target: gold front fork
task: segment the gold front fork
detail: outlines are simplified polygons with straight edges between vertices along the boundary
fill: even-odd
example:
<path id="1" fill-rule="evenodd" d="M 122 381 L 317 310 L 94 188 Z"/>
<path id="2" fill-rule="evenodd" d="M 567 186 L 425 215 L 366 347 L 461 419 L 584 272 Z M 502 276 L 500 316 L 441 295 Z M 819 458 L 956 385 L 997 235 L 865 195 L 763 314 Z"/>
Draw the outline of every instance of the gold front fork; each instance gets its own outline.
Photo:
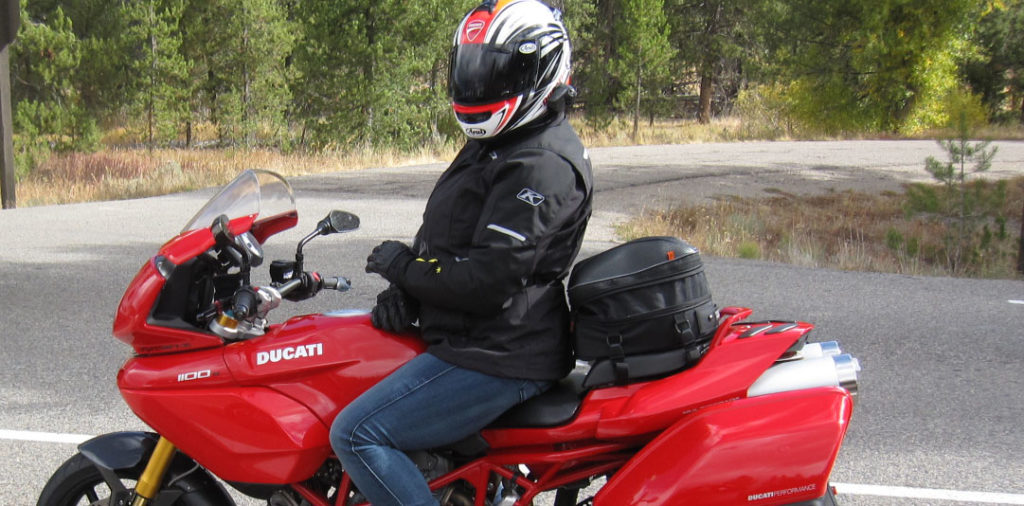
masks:
<path id="1" fill-rule="evenodd" d="M 153 500 L 158 492 L 165 473 L 174 455 L 176 448 L 170 441 L 161 436 L 149 460 L 145 469 L 136 484 L 136 496 L 131 506 L 145 506 L 149 501 Z"/>

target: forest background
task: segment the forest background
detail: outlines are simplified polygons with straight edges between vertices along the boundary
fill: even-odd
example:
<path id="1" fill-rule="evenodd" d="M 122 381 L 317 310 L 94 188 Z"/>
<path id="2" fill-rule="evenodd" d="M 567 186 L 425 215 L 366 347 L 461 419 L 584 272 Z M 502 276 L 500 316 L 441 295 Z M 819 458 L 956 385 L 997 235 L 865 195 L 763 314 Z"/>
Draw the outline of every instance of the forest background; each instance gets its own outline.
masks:
<path id="1" fill-rule="evenodd" d="M 462 142 L 446 96 L 446 73 L 452 33 L 464 13 L 478 2 L 469 0 L 21 0 L 21 28 L 10 50 L 17 179 L 43 175 L 51 158 L 112 149 L 200 148 L 267 149 L 282 153 L 332 153 L 369 150 L 412 151 Z M 863 136 L 911 136 L 949 125 L 956 117 L 967 116 L 975 124 L 1019 124 L 1024 118 L 1024 3 L 1017 0 L 625 0 L 551 0 L 563 13 L 574 42 L 574 83 L 580 93 L 573 121 L 599 132 L 615 122 L 631 125 L 634 141 L 639 125 L 665 121 L 710 123 L 721 117 L 739 118 L 729 135 L 745 139 Z"/>

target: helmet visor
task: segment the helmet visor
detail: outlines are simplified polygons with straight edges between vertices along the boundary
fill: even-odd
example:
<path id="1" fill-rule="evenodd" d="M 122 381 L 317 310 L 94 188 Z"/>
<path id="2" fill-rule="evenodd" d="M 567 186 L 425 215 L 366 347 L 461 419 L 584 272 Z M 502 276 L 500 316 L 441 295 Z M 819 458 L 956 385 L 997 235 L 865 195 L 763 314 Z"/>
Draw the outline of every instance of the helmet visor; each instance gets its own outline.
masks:
<path id="1" fill-rule="evenodd" d="M 496 46 L 488 44 L 461 44 L 452 49 L 449 73 L 449 93 L 453 101 L 460 104 L 484 104 L 511 98 L 528 90 L 535 84 L 539 66 L 539 49 L 535 42 L 527 41 L 505 46 Z"/>

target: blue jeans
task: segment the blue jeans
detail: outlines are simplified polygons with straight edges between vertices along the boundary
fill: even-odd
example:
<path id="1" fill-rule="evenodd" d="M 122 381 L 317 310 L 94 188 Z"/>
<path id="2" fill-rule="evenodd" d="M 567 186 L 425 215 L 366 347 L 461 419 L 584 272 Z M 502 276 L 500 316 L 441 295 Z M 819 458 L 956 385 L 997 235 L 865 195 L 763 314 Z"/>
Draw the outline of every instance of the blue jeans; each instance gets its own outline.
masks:
<path id="1" fill-rule="evenodd" d="M 332 424 L 330 441 L 344 468 L 360 491 L 373 506 L 437 506 L 438 502 L 432 495 L 422 474 L 404 452 L 429 449 L 452 444 L 476 433 L 513 406 L 550 388 L 551 382 L 496 377 L 452 365 L 428 354 L 421 354 L 393 373 L 345 407 Z"/>

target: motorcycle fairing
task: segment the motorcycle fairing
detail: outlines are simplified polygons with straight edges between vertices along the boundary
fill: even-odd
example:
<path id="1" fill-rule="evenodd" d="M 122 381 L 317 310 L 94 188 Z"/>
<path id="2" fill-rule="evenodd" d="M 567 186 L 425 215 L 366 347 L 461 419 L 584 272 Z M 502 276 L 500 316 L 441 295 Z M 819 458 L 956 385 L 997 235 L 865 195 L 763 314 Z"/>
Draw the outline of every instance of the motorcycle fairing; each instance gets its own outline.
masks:
<path id="1" fill-rule="evenodd" d="M 310 315 L 293 318 L 283 324 L 271 326 L 267 335 L 206 350 L 132 358 L 124 364 L 117 378 L 122 395 L 137 416 L 222 479 L 250 483 L 286 484 L 304 480 L 314 473 L 331 453 L 328 437 L 329 425 L 345 405 L 382 378 L 421 352 L 426 345 L 419 339 L 388 334 L 373 328 L 366 314 L 342 317 Z M 322 352 L 285 360 L 284 350 L 318 346 Z M 277 361 L 269 360 L 273 351 L 281 352 Z"/>
<path id="2" fill-rule="evenodd" d="M 709 406 L 679 421 L 646 446 L 609 480 L 595 498 L 594 506 L 647 505 L 730 506 L 740 504 L 771 506 L 814 500 L 826 494 L 830 472 L 847 429 L 852 411 L 852 400 L 849 392 L 837 387 L 817 388 L 735 400 Z"/>

